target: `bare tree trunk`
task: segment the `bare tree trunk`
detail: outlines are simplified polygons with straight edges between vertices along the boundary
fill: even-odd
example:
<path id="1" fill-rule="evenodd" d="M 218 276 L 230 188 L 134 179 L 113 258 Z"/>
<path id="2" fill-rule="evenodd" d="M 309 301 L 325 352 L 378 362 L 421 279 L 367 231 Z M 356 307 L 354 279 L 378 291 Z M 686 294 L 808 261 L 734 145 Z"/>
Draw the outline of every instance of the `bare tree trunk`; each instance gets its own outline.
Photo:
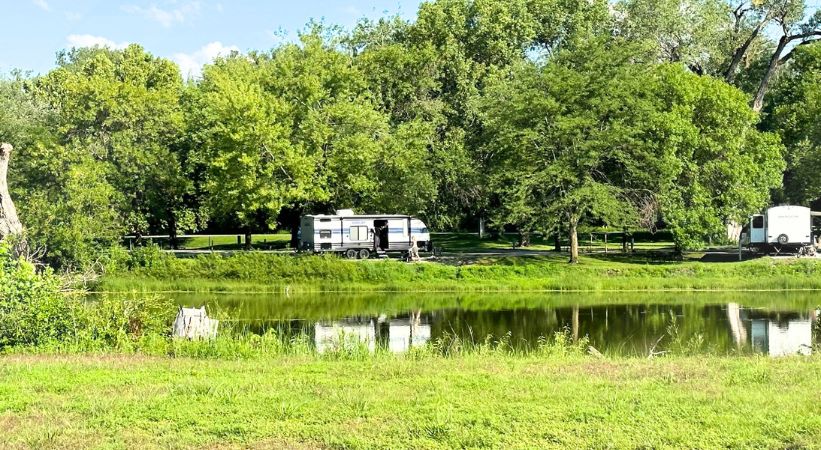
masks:
<path id="1" fill-rule="evenodd" d="M 13 147 L 9 144 L 3 142 L 0 146 L 0 240 L 10 235 L 22 234 L 23 227 L 17 215 L 16 209 L 10 195 L 7 180 L 8 167 Z"/>
<path id="2" fill-rule="evenodd" d="M 759 34 L 762 28 L 769 19 L 765 18 L 755 27 L 748 38 L 740 47 L 735 50 L 730 64 L 725 73 L 725 79 L 728 83 L 732 83 L 735 78 L 738 66 L 752 43 Z"/>
<path id="3" fill-rule="evenodd" d="M 790 41 L 791 38 L 785 34 L 779 41 L 777 47 L 772 56 L 766 72 L 765 73 L 761 81 L 756 95 L 754 99 L 752 107 L 756 112 L 760 112 L 763 107 L 763 100 L 768 88 L 769 83 L 779 65 L 779 60 L 784 49 Z"/>
<path id="4" fill-rule="evenodd" d="M 569 230 L 570 252 L 570 258 L 569 262 L 572 264 L 578 263 L 579 259 L 579 249 L 577 228 L 578 224 L 578 219 L 571 217 L 569 221 Z"/>

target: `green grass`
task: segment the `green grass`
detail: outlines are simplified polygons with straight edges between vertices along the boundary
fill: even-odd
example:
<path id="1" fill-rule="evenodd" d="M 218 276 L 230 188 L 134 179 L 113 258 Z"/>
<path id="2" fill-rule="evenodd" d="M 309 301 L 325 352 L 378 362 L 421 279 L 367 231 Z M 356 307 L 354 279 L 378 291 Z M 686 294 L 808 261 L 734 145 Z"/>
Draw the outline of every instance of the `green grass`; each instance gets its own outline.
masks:
<path id="1" fill-rule="evenodd" d="M 483 239 L 479 239 L 477 234 L 467 233 L 432 233 L 431 237 L 436 246 L 449 253 L 484 252 L 514 249 L 514 244 L 518 245 L 518 234 L 502 234 L 495 237 L 487 237 Z M 620 252 L 622 248 L 621 236 L 613 234 L 608 237 L 608 241 L 606 244 L 602 234 L 594 234 L 591 241 L 589 233 L 579 233 L 581 253 L 598 252 Z M 634 246 L 635 251 L 653 251 L 664 250 L 673 251 L 674 245 L 668 234 L 662 233 L 651 235 L 646 232 L 640 232 L 637 236 Z M 537 235 L 531 238 L 531 244 L 527 247 L 515 247 L 520 250 L 537 251 L 552 251 L 555 247 L 554 238 Z M 561 238 L 560 243 L 561 247 L 566 251 L 569 244 L 566 238 Z"/>
<path id="2" fill-rule="evenodd" d="M 491 353 L 450 357 L 427 355 L 390 356 L 382 355 L 338 359 L 316 356 L 283 356 L 237 360 L 104 355 L 14 355 L 0 357 L 0 448 L 361 448 L 674 448 L 818 448 L 821 441 L 821 405 L 818 401 L 821 360 L 818 356 L 771 359 L 756 357 L 718 358 L 605 359 L 577 356 L 520 356 Z"/>
<path id="3" fill-rule="evenodd" d="M 403 292 L 469 292 L 659 290 L 788 290 L 821 289 L 821 262 L 811 259 L 782 259 L 764 258 L 741 262 L 670 261 L 653 253 L 633 255 L 597 255 L 584 257 L 579 265 L 568 265 L 563 254 L 525 257 L 483 258 L 469 260 L 447 259 L 442 262 L 405 263 L 395 260 L 350 261 L 331 256 L 299 256 L 252 253 L 227 256 L 215 254 L 180 260 L 168 255 L 154 255 L 129 271 L 106 275 L 97 289 L 107 291 L 127 291 L 131 290 L 205 292 L 271 292 L 276 293 L 390 291 Z"/>
<path id="4" fill-rule="evenodd" d="M 234 235 L 223 235 L 211 237 L 205 236 L 194 236 L 181 238 L 178 246 L 180 250 L 245 250 L 244 234 L 238 234 Z M 283 250 L 288 248 L 291 237 L 289 233 L 278 233 L 274 234 L 252 234 L 252 246 L 254 250 Z M 164 248 L 168 248 L 170 245 L 168 239 L 152 239 L 148 242 L 159 245 Z M 238 245 L 238 237 L 241 241 Z"/>

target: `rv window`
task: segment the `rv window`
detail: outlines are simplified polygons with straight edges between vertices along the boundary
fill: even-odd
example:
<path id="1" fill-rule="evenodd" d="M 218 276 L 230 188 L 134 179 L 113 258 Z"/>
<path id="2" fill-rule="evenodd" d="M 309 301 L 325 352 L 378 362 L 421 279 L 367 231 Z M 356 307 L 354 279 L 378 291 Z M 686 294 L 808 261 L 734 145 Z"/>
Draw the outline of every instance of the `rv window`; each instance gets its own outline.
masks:
<path id="1" fill-rule="evenodd" d="M 350 228 L 350 239 L 353 241 L 368 241 L 368 228 L 365 226 L 355 226 Z"/>
<path id="2" fill-rule="evenodd" d="M 320 230 L 320 238 L 324 239 L 328 239 L 332 237 L 332 233 L 331 230 Z"/>
<path id="3" fill-rule="evenodd" d="M 320 222 L 330 222 L 333 220 L 329 219 L 320 219 Z"/>
<path id="4" fill-rule="evenodd" d="M 753 217 L 752 226 L 753 228 L 758 229 L 764 228 L 764 217 L 762 216 L 755 216 Z"/>

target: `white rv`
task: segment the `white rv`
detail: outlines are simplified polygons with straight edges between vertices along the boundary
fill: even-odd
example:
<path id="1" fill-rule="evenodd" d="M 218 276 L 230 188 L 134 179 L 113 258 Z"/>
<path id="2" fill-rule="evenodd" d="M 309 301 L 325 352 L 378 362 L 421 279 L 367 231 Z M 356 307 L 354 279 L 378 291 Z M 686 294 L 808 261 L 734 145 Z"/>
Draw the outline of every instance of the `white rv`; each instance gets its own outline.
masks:
<path id="1" fill-rule="evenodd" d="M 813 250 L 814 239 L 812 229 L 812 218 L 813 214 L 809 208 L 798 206 L 779 206 L 768 209 L 765 213 L 751 216 L 749 223 L 743 228 L 742 243 L 758 251 L 773 251 L 777 253 L 783 251 L 796 251 L 801 253 Z"/>
<path id="2" fill-rule="evenodd" d="M 432 251 L 433 247 L 428 229 L 422 221 L 413 217 L 404 215 L 355 215 L 352 211 L 343 210 L 334 215 L 306 215 L 301 218 L 299 250 L 321 253 L 340 253 L 350 258 L 368 259 L 375 253 L 399 252 L 408 253 L 415 239 L 419 251 Z M 378 240 L 378 249 L 375 245 Z M 378 233 L 378 239 L 374 237 Z"/>

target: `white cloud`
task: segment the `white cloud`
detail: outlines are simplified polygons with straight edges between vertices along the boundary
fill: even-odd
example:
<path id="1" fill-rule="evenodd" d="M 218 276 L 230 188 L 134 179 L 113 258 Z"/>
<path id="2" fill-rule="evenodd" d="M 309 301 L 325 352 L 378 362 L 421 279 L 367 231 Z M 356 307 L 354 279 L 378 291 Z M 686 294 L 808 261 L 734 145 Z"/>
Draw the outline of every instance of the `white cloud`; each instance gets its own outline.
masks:
<path id="1" fill-rule="evenodd" d="M 172 60 L 178 64 L 184 78 L 193 77 L 199 77 L 201 73 L 203 65 L 210 63 L 216 58 L 220 56 L 225 56 L 233 52 L 239 52 L 239 47 L 232 45 L 228 47 L 217 41 L 209 43 L 193 53 L 177 53 L 172 56 Z"/>
<path id="2" fill-rule="evenodd" d="M 46 0 L 32 0 L 32 3 L 42 10 L 48 12 L 52 11 L 50 6 L 47 2 Z"/>
<path id="3" fill-rule="evenodd" d="M 120 8 L 126 13 L 140 15 L 146 18 L 157 22 L 166 28 L 170 27 L 175 23 L 181 23 L 187 20 L 191 16 L 199 13 L 201 6 L 199 1 L 190 1 L 181 4 L 177 7 L 172 9 L 163 9 L 152 3 L 149 7 L 145 7 L 134 5 L 125 5 Z"/>
<path id="4" fill-rule="evenodd" d="M 128 46 L 128 42 L 117 43 L 104 37 L 90 35 L 86 34 L 80 35 L 72 34 L 67 37 L 67 42 L 69 47 L 79 48 L 84 47 L 107 47 L 113 49 L 122 49 Z"/>

